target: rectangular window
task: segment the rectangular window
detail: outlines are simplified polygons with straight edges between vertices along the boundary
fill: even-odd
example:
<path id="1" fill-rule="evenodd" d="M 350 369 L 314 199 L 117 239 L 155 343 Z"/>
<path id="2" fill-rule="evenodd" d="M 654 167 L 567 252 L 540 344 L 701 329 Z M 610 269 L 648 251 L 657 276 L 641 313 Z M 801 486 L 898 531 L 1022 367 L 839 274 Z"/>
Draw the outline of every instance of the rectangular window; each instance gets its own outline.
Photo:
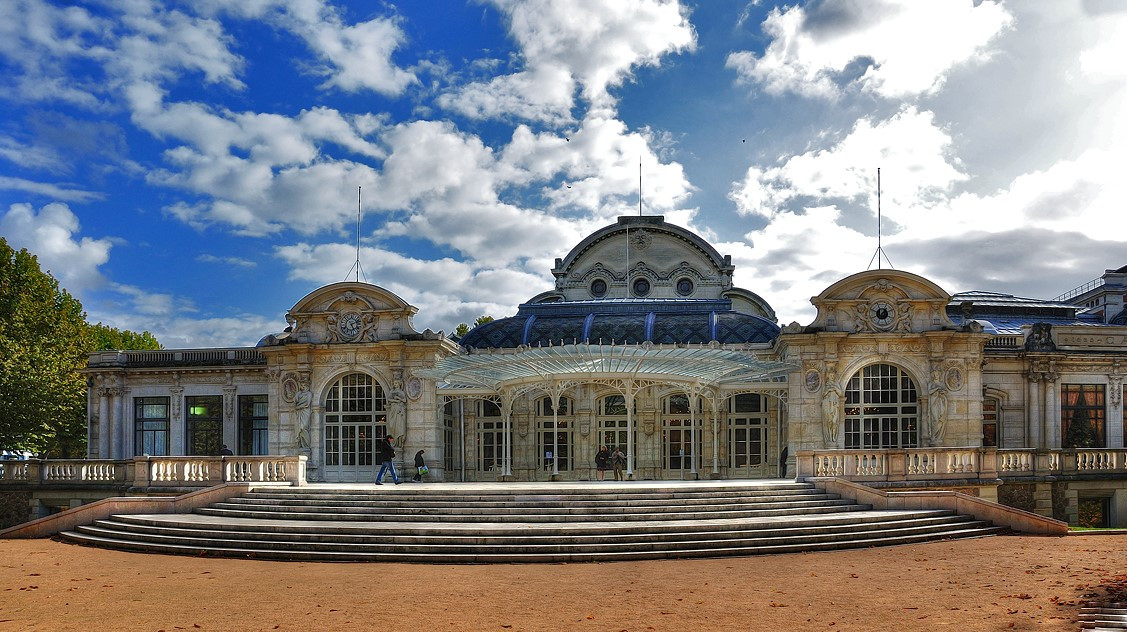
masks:
<path id="1" fill-rule="evenodd" d="M 170 397 L 142 397 L 135 399 L 135 446 L 134 455 L 165 456 L 169 455 L 169 429 L 170 425 L 169 408 Z"/>
<path id="2" fill-rule="evenodd" d="M 500 421 L 480 421 L 479 425 L 478 438 L 478 470 L 486 472 L 500 472 L 503 466 L 504 434 L 504 424 Z"/>
<path id="3" fill-rule="evenodd" d="M 983 447 L 996 447 L 998 444 L 998 410 L 999 412 L 998 400 L 993 398 L 984 398 L 983 403 L 982 442 Z"/>
<path id="4" fill-rule="evenodd" d="M 456 465 L 455 458 L 458 453 L 458 449 L 456 428 L 455 402 L 448 402 L 443 409 L 443 424 L 444 452 L 443 464 L 447 477 L 451 477 L 456 470 Z M 458 402 L 459 407 L 464 404 Z M 447 478 L 447 480 L 454 480 L 451 478 Z"/>
<path id="5" fill-rule="evenodd" d="M 553 470 L 553 461 L 557 462 L 559 472 L 571 470 L 571 435 L 568 421 L 562 419 L 558 421 L 558 425 L 554 433 L 551 419 L 539 421 L 540 452 L 542 459 L 542 469 L 549 472 Z"/>
<path id="6" fill-rule="evenodd" d="M 1062 448 L 1106 448 L 1105 417 L 1106 413 L 1105 402 L 1105 385 L 1064 384 L 1061 388 L 1061 398 Z"/>
<path id="7" fill-rule="evenodd" d="M 246 395 L 238 397 L 239 405 L 238 427 L 239 431 L 239 454 L 248 455 L 268 455 L 268 395 Z"/>
<path id="8" fill-rule="evenodd" d="M 217 395 L 191 396 L 185 398 L 185 404 L 187 411 L 186 442 L 186 454 L 191 456 L 198 455 L 217 455 L 221 454 L 222 438 L 222 397 Z"/>

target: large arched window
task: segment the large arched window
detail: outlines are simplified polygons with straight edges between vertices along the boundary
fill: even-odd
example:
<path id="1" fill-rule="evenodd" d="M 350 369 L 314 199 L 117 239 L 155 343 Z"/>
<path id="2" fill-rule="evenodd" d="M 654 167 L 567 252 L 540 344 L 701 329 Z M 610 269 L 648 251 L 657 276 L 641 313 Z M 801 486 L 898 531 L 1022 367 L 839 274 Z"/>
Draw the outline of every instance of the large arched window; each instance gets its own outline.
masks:
<path id="1" fill-rule="evenodd" d="M 919 410 L 916 386 L 910 377 L 898 367 L 887 364 L 875 364 L 863 368 L 850 378 L 845 394 L 845 448 L 852 449 L 909 448 L 918 447 L 918 428 Z"/>
<path id="2" fill-rule="evenodd" d="M 386 401 L 381 387 L 370 376 L 361 373 L 345 374 L 333 384 L 326 395 L 324 421 L 324 449 L 326 473 L 329 480 L 346 481 L 367 480 L 373 465 L 373 440 L 387 435 Z"/>

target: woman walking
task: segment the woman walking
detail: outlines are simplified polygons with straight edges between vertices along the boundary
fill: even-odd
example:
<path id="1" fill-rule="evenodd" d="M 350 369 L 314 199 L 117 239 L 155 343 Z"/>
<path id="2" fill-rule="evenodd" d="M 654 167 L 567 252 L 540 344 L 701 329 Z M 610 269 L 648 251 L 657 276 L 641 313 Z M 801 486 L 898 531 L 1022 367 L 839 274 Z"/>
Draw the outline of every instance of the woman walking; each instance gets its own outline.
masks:
<path id="1" fill-rule="evenodd" d="M 414 464 L 416 468 L 416 473 L 411 482 L 422 482 L 422 477 L 428 470 L 425 464 L 423 455 L 425 451 L 421 449 L 414 455 Z"/>

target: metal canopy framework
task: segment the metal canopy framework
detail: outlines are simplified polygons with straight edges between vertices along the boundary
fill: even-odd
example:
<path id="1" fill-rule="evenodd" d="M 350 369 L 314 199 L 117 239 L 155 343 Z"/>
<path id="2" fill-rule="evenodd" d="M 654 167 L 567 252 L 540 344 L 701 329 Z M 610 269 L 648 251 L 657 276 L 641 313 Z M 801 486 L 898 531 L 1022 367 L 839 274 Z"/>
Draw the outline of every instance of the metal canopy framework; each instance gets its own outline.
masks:
<path id="1" fill-rule="evenodd" d="M 665 347 L 574 344 L 549 347 L 520 349 L 513 353 L 478 353 L 448 357 L 438 362 L 433 369 L 417 372 L 422 376 L 436 380 L 439 395 L 464 396 L 493 394 L 562 382 L 591 383 L 626 380 L 641 380 L 681 385 L 691 389 L 744 390 L 754 384 L 779 386 L 778 382 L 797 367 L 789 363 L 759 360 L 749 353 L 708 347 Z"/>
<path id="2" fill-rule="evenodd" d="M 511 476 L 511 416 L 513 400 L 523 395 L 539 392 L 551 398 L 554 419 L 562 393 L 584 384 L 601 385 L 619 392 L 624 396 L 628 426 L 633 427 L 633 400 L 644 389 L 660 385 L 681 387 L 690 399 L 691 426 L 696 427 L 696 401 L 708 401 L 712 412 L 714 453 L 713 472 L 720 471 L 716 447 L 718 440 L 718 414 L 720 406 L 732 394 L 754 392 L 769 393 L 785 400 L 787 373 L 799 368 L 791 363 L 760 360 L 750 353 L 712 347 L 657 347 L 647 344 L 637 346 L 573 344 L 535 348 L 519 348 L 512 352 L 491 352 L 452 356 L 440 360 L 433 369 L 417 371 L 417 375 L 435 380 L 439 397 L 488 399 L 499 404 L 503 419 L 503 475 Z M 627 433 L 627 475 L 632 476 L 634 468 L 633 433 Z M 696 442 L 692 442 L 692 474 L 696 474 Z"/>

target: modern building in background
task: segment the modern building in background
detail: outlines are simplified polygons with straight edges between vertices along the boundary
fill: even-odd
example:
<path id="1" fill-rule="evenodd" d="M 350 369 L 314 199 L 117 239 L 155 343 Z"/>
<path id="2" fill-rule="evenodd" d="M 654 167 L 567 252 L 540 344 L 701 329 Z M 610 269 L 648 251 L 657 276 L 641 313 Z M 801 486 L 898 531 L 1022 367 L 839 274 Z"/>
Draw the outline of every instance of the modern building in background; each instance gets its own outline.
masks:
<path id="1" fill-rule="evenodd" d="M 1049 301 L 976 290 L 952 294 L 927 279 L 898 269 L 870 270 L 846 276 L 811 300 L 819 312 L 811 324 L 779 324 L 770 305 L 756 289 L 734 287 L 732 261 L 697 235 L 657 217 L 624 217 L 588 236 L 554 264 L 555 289 L 530 298 L 515 315 L 480 325 L 459 340 L 411 326 L 416 309 L 378 285 L 348 282 L 325 286 L 300 299 L 287 314 L 287 331 L 267 335 L 253 348 L 101 352 L 89 361 L 89 458 L 126 459 L 143 455 L 216 455 L 226 446 L 237 454 L 306 455 L 310 481 L 367 482 L 374 479 L 373 440 L 392 435 L 403 458 L 424 449 L 436 480 L 593 480 L 596 451 L 621 447 L 632 479 L 765 478 L 836 474 L 881 487 L 948 487 L 1071 521 L 1127 525 L 1124 378 L 1127 374 L 1126 269 L 1109 270 L 1097 281 Z"/>

